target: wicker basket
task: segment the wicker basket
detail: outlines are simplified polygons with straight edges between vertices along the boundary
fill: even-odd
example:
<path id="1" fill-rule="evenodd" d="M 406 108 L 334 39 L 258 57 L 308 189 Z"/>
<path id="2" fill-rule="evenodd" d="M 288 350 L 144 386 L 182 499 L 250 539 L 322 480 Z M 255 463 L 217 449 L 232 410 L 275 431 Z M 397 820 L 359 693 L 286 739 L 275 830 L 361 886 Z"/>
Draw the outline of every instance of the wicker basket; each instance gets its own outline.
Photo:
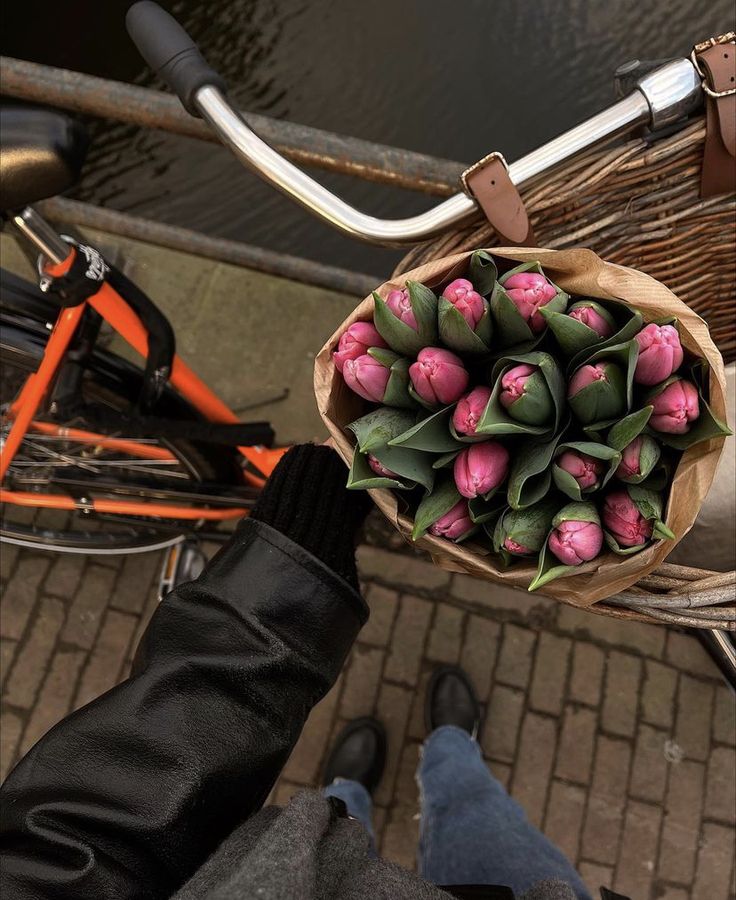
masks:
<path id="1" fill-rule="evenodd" d="M 713 338 L 727 363 L 736 359 L 736 197 L 729 195 L 700 199 L 699 187 L 706 123 L 701 116 L 676 133 L 653 142 L 643 137 L 611 140 L 575 157 L 553 172 L 534 179 L 521 191 L 540 246 L 555 249 L 585 245 L 610 262 L 631 266 L 664 282 L 708 323 Z M 629 590 L 587 608 L 600 614 L 693 627 L 736 630 L 736 572 L 723 573 L 665 563 Z M 396 272 L 404 272 L 431 260 L 465 250 L 501 243 L 492 227 L 480 217 L 467 227 L 415 248 L 398 264 Z"/>

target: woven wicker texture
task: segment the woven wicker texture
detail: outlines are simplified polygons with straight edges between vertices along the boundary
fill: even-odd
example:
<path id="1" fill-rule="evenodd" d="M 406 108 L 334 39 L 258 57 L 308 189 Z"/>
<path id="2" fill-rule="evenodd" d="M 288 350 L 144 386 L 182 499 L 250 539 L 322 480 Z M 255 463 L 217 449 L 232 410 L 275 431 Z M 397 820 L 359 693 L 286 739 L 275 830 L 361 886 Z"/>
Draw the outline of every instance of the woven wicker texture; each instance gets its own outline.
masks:
<path id="1" fill-rule="evenodd" d="M 611 140 L 575 157 L 564 165 L 529 182 L 521 192 L 540 247 L 559 249 L 580 246 L 590 248 L 605 260 L 641 270 L 662 282 L 705 319 L 726 363 L 736 359 L 736 196 L 729 195 L 700 199 L 699 186 L 706 123 L 703 116 L 674 133 L 654 141 L 644 137 Z M 665 563 L 630 589 L 588 608 L 592 612 L 650 622 L 660 622 L 689 627 L 736 630 L 736 572 L 716 572 Z M 480 216 L 471 225 L 414 248 L 398 265 L 395 272 L 405 272 L 436 258 L 479 247 L 491 247 L 500 243 L 493 228 Z"/>
<path id="2" fill-rule="evenodd" d="M 624 141 L 614 139 L 575 157 L 553 172 L 537 177 L 521 190 L 540 247 L 555 249 L 583 246 L 593 250 L 604 259 L 636 268 L 663 282 L 706 320 L 726 363 L 736 358 L 736 197 L 729 195 L 700 199 L 699 186 L 705 130 L 703 117 L 679 131 L 655 142 L 639 137 Z M 465 250 L 502 243 L 486 220 L 480 218 L 469 226 L 414 248 L 397 267 L 396 272 L 408 271 L 429 260 Z"/>

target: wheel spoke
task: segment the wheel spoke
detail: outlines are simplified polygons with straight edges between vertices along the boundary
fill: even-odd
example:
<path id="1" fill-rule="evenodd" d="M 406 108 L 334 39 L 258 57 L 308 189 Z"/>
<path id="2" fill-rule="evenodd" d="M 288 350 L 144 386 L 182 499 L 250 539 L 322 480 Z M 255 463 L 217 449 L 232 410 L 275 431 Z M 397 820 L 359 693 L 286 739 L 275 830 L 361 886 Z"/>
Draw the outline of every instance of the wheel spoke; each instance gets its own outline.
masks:
<path id="1" fill-rule="evenodd" d="M 35 436 L 31 438 L 25 437 L 20 450 L 28 450 L 40 455 L 44 459 L 23 458 L 19 451 L 12 463 L 10 469 L 47 468 L 64 468 L 77 467 L 94 474 L 102 474 L 103 470 L 113 468 L 137 474 L 162 475 L 168 478 L 189 479 L 187 473 L 173 470 L 180 467 L 178 460 L 150 460 L 133 457 L 117 458 L 98 457 L 92 460 L 89 455 L 89 445 L 81 444 L 74 450 L 64 452 L 43 445 L 49 440 L 68 443 L 62 439 L 44 435 L 45 440 L 40 440 Z M 47 461 L 53 461 L 50 467 Z"/>
<path id="2" fill-rule="evenodd" d="M 208 455 L 183 437 L 170 443 L 150 436 L 124 437 L 128 429 L 124 424 L 117 435 L 114 427 L 101 434 L 84 430 L 84 422 L 42 415 L 37 428 L 30 426 L 8 469 L 8 488 L 35 493 L 119 499 L 123 495 L 138 499 L 168 497 L 205 510 L 212 505 L 206 490 L 200 497 L 198 487 L 218 483 L 219 477 L 211 474 Z M 44 504 L 23 506 L 9 502 L 2 504 L 1 538 L 23 546 L 50 550 L 87 553 L 136 553 L 166 547 L 195 532 L 205 519 L 181 522 L 144 515 L 133 518 L 115 514 L 88 513 L 82 508 L 65 510 Z M 37 369 L 39 357 L 22 346 L 16 348 L 14 332 L 3 333 L 0 379 L 0 442 L 5 431 L 12 426 L 12 418 L 7 414 L 29 374 Z M 129 399 L 116 383 L 108 382 L 91 367 L 83 386 L 83 401 L 100 404 L 113 412 L 127 409 Z"/>

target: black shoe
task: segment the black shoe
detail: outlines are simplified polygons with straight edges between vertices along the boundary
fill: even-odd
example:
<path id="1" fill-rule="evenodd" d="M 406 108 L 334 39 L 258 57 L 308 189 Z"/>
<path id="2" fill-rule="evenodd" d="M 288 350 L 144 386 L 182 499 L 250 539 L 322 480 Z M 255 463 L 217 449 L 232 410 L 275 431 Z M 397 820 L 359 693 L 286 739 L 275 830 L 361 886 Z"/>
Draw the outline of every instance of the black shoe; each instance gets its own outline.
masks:
<path id="1" fill-rule="evenodd" d="M 385 764 L 387 740 L 385 730 L 381 723 L 371 717 L 364 717 L 349 722 L 338 736 L 326 763 L 323 780 L 324 785 L 329 785 L 337 778 L 353 780 L 362 784 L 372 794 L 382 776 Z"/>
<path id="2" fill-rule="evenodd" d="M 425 703 L 425 723 L 428 733 L 443 725 L 454 725 L 468 732 L 474 739 L 477 735 L 480 724 L 480 707 L 473 688 L 468 678 L 460 668 L 453 666 L 441 666 L 434 671 L 429 681 Z"/>

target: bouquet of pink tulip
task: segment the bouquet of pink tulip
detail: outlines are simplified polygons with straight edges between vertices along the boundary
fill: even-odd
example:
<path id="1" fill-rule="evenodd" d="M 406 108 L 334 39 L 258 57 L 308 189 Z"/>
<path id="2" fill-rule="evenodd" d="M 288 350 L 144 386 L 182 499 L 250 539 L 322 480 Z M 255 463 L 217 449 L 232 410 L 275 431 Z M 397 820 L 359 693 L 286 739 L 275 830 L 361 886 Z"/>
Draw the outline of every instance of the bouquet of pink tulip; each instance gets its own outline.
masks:
<path id="1" fill-rule="evenodd" d="M 318 356 L 315 382 L 320 409 L 342 453 L 351 462 L 348 488 L 376 490 L 376 501 L 402 532 L 429 549 L 441 565 L 536 589 L 562 578 L 564 586 L 551 585 L 553 595 L 586 605 L 625 587 L 664 558 L 666 545 L 688 531 L 706 492 L 725 436 L 722 363 L 701 321 L 662 286 L 639 273 L 606 264 L 588 251 L 538 251 L 541 263 L 525 250 L 481 251 L 431 263 L 368 298 Z M 343 440 L 344 428 L 354 439 L 353 449 Z M 641 291 L 641 309 L 636 304 L 635 286 Z"/>
<path id="2" fill-rule="evenodd" d="M 621 556 L 639 552 L 653 541 L 675 538 L 663 519 L 669 485 L 680 454 L 690 446 L 729 432 L 708 406 L 702 362 L 684 354 L 675 318 L 645 324 L 641 311 L 619 302 L 570 296 L 546 276 L 539 262 L 526 262 L 500 275 L 492 255 L 478 250 L 470 258 L 466 276 L 450 280 L 435 291 L 415 280 L 374 299 L 373 322 L 357 321 L 343 332 L 332 357 L 348 388 L 377 407 L 348 425 L 357 443 L 347 484 L 351 489 L 389 488 L 403 493 L 413 513 L 413 539 L 428 533 L 456 543 L 480 537 L 504 567 L 532 558 L 538 567 L 528 589 L 535 589 L 598 558 L 605 546 Z"/>

